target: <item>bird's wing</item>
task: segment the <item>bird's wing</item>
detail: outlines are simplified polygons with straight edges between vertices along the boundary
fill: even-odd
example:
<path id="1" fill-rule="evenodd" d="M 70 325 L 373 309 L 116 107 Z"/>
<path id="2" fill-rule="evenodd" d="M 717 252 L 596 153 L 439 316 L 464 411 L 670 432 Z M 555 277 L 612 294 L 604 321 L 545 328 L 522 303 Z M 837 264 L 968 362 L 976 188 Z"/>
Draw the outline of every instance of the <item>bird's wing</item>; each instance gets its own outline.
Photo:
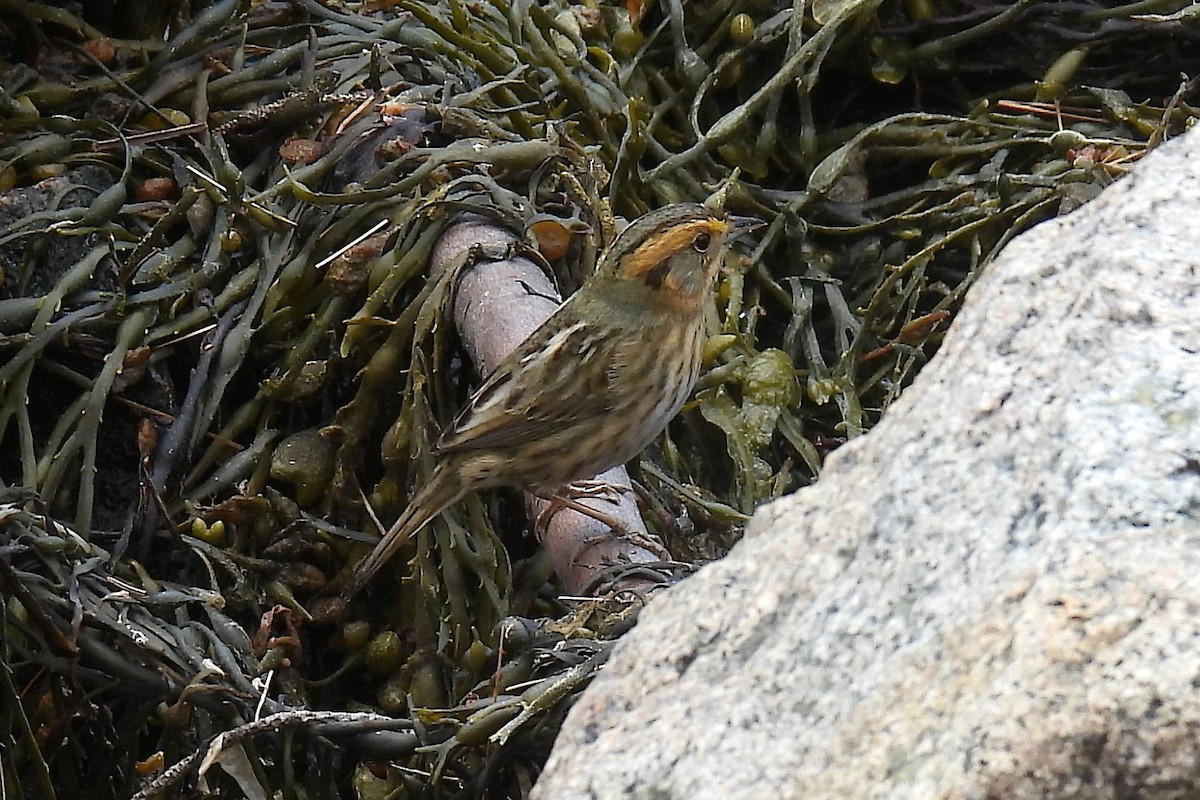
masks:
<path id="1" fill-rule="evenodd" d="M 520 345 L 488 378 L 444 431 L 436 446 L 438 453 L 485 448 L 502 448 L 537 439 L 569 428 L 583 419 L 605 413 L 609 405 L 608 361 L 604 356 L 606 348 L 592 326 L 562 313 L 565 307 Z"/>

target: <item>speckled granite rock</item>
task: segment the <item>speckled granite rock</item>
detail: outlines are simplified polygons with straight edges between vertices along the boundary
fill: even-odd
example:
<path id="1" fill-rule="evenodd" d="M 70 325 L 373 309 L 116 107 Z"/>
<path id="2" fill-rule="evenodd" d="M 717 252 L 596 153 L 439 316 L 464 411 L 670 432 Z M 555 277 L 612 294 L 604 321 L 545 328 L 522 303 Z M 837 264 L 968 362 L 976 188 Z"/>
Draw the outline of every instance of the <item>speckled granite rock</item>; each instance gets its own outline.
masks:
<path id="1" fill-rule="evenodd" d="M 575 706 L 534 796 L 540 800 L 587 798 L 1008 798 L 1183 798 L 1200 796 L 1200 142 L 1194 133 L 1161 148 L 1081 213 L 1039 226 L 1014 242 L 974 289 L 941 352 L 871 434 L 834 453 L 819 484 L 760 511 L 740 547 L 653 603 L 601 676 Z"/>

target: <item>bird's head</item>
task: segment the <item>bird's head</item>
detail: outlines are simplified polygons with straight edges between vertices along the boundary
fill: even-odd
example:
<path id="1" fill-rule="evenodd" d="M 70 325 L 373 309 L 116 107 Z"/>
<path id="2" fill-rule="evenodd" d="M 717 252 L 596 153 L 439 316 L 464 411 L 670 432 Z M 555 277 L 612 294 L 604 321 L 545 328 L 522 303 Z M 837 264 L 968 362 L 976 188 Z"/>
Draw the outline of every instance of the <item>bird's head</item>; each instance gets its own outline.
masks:
<path id="1" fill-rule="evenodd" d="M 674 204 L 649 212 L 633 222 L 621 233 L 602 257 L 597 275 L 666 308 L 688 310 L 699 308 L 726 253 L 728 240 L 762 223 L 755 220 L 728 216 L 699 204 Z"/>

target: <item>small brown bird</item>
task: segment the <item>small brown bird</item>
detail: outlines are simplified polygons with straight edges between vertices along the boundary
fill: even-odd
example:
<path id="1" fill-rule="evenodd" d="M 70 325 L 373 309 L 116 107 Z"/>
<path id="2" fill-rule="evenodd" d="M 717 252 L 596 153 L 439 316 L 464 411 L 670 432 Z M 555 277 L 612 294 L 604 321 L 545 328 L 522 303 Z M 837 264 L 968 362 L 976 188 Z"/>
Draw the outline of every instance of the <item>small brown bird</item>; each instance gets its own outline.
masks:
<path id="1" fill-rule="evenodd" d="M 339 592 L 347 600 L 362 588 L 403 542 L 465 493 L 500 486 L 517 486 L 545 495 L 632 459 L 666 427 L 688 398 L 698 376 L 705 333 L 703 304 L 731 238 L 762 223 L 728 216 L 698 204 L 678 204 L 650 212 L 629 225 L 601 257 L 597 269 L 572 296 L 497 367 L 443 432 L 433 451 L 438 462 L 430 479 L 367 557 L 358 564 Z"/>

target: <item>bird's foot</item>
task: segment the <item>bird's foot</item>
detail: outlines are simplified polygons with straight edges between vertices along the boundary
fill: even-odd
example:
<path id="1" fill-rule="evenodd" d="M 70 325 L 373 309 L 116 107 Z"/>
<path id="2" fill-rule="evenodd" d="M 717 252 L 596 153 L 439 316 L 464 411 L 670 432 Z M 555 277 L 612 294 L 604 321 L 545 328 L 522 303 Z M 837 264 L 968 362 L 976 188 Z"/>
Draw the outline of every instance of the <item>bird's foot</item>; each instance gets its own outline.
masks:
<path id="1" fill-rule="evenodd" d="M 613 504 L 620 503 L 620 496 L 633 492 L 632 487 L 594 479 L 586 479 L 571 482 L 554 494 L 558 496 L 567 496 L 573 498 L 604 499 Z"/>
<path id="2" fill-rule="evenodd" d="M 539 495 L 547 504 L 538 514 L 534 523 L 534 534 L 539 541 L 544 538 L 552 518 L 561 510 L 568 509 L 596 520 L 610 529 L 611 535 L 631 537 L 636 533 L 624 522 L 611 515 L 583 503 L 565 493 L 573 487 L 573 485 L 553 494 Z M 610 502 L 618 502 L 619 493 L 609 495 Z M 600 495 L 584 494 L 586 498 Z M 618 487 L 608 487 L 613 490 Z"/>
<path id="3" fill-rule="evenodd" d="M 602 536 L 592 538 L 589 543 L 607 539 L 620 539 L 668 559 L 669 555 L 660 543 L 641 531 L 632 528 L 624 521 L 581 502 L 569 494 L 578 494 L 586 498 L 601 497 L 615 504 L 619 502 L 620 495 L 633 491 L 630 487 L 598 481 L 589 480 L 572 483 L 552 494 L 539 495 L 548 505 L 537 515 L 533 527 L 535 537 L 540 541 L 544 539 L 553 516 L 565 508 L 596 520 L 609 529 Z"/>

